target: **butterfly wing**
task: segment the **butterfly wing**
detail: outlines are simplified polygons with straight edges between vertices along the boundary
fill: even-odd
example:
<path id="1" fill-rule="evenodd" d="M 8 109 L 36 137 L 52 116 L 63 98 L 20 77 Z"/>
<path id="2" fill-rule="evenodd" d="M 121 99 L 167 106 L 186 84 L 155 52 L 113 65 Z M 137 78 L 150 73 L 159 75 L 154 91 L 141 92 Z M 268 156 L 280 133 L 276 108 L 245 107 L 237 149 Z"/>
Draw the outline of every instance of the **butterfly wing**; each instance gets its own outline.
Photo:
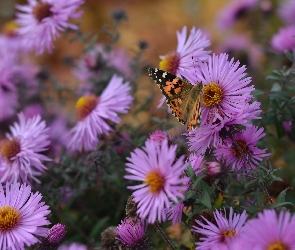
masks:
<path id="1" fill-rule="evenodd" d="M 194 86 L 188 82 L 170 73 L 154 68 L 149 68 L 148 72 L 150 77 L 155 81 L 161 90 L 166 99 L 167 104 L 171 110 L 172 114 L 183 124 L 186 124 L 187 120 L 187 117 L 185 117 L 184 107 L 188 106 L 186 105 L 190 91 Z"/>

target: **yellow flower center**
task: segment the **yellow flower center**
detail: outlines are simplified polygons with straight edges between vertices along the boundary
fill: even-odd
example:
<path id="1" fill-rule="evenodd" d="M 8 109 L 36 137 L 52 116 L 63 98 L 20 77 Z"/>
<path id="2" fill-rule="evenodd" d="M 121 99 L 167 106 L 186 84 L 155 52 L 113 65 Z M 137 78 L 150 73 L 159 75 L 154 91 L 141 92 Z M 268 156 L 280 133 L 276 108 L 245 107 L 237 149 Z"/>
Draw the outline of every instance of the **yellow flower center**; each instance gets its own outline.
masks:
<path id="1" fill-rule="evenodd" d="M 4 158 L 5 157 L 8 161 L 11 161 L 11 158 L 16 156 L 21 150 L 20 142 L 16 139 L 12 139 L 14 140 L 5 140 L 1 142 L 0 152 Z"/>
<path id="2" fill-rule="evenodd" d="M 202 104 L 207 107 L 211 107 L 215 105 L 218 105 L 222 100 L 222 91 L 218 85 L 215 83 L 213 82 L 203 87 L 203 93 Z"/>
<path id="3" fill-rule="evenodd" d="M 3 33 L 6 35 L 12 37 L 16 35 L 15 30 L 19 28 L 19 26 L 16 22 L 12 21 L 8 21 L 10 22 L 6 22 L 5 26 L 4 24 Z"/>
<path id="4" fill-rule="evenodd" d="M 236 142 L 238 146 L 238 147 L 233 144 L 231 148 L 231 152 L 238 158 L 239 158 L 246 154 L 248 150 L 248 148 L 245 142 L 240 140 L 236 141 Z"/>
<path id="5" fill-rule="evenodd" d="M 47 3 L 46 3 L 39 1 L 34 7 L 32 12 L 35 18 L 40 22 L 45 18 L 51 16 L 52 14 L 51 10 L 49 9 L 53 6 L 51 4 Z"/>
<path id="6" fill-rule="evenodd" d="M 2 233 L 10 230 L 15 228 L 18 224 L 20 220 L 20 212 L 16 209 L 14 207 L 6 206 L 1 206 L 0 209 L 0 232 Z"/>
<path id="7" fill-rule="evenodd" d="M 76 113 L 79 120 L 81 120 L 88 116 L 95 108 L 96 107 L 98 102 L 98 98 L 94 95 L 86 95 L 88 96 L 83 96 L 80 98 L 79 99 L 76 104 Z"/>
<path id="8" fill-rule="evenodd" d="M 282 242 L 277 242 L 275 243 L 274 243 L 268 246 L 267 249 L 268 250 L 289 250 L 289 247 L 285 246 Z"/>
<path id="9" fill-rule="evenodd" d="M 178 52 L 172 52 L 168 54 L 160 61 L 159 65 L 159 69 L 166 71 L 173 74 L 176 74 L 177 70 L 179 66 L 180 56 Z"/>
<path id="10" fill-rule="evenodd" d="M 165 179 L 164 178 L 161 174 L 156 171 L 151 171 L 146 175 L 144 183 L 149 185 L 150 187 L 150 192 L 155 193 L 157 193 L 164 189 L 163 188 L 165 183 Z"/>
<path id="11" fill-rule="evenodd" d="M 222 234 L 221 242 L 225 242 L 225 239 L 228 238 L 233 237 L 231 236 L 236 236 L 236 232 L 235 229 L 233 229 L 229 228 L 229 229 L 223 231 Z"/>

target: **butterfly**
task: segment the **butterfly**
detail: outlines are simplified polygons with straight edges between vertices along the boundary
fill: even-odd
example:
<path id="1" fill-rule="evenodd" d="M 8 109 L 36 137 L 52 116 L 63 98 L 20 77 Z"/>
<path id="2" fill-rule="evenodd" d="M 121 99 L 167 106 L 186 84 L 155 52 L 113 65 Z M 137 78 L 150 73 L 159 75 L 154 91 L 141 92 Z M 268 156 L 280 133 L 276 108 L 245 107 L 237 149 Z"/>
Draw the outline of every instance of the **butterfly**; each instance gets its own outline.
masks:
<path id="1" fill-rule="evenodd" d="M 201 81 L 195 85 L 193 85 L 187 81 L 176 76 L 168 72 L 155 68 L 149 68 L 148 71 L 150 78 L 155 81 L 161 90 L 166 99 L 167 104 L 171 110 L 173 115 L 177 118 L 179 122 L 187 125 L 187 129 L 190 130 L 200 127 L 201 117 L 201 102 L 202 92 L 203 86 Z"/>

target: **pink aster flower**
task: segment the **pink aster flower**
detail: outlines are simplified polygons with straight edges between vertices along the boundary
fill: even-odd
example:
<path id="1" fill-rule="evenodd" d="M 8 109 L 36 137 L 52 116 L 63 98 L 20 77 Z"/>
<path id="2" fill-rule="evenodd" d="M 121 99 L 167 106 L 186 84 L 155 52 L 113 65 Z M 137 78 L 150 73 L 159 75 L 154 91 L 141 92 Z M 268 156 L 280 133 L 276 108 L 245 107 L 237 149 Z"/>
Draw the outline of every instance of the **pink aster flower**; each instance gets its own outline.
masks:
<path id="1" fill-rule="evenodd" d="M 278 214 L 275 210 L 265 210 L 258 214 L 258 218 L 252 219 L 247 222 L 244 228 L 243 235 L 242 239 L 249 244 L 249 249 L 261 250 L 266 249 L 294 249 L 295 243 L 295 233 L 294 229 L 295 225 L 295 216 L 292 217 L 289 211 L 282 211 Z"/>
<path id="2" fill-rule="evenodd" d="M 107 67 L 111 67 L 118 71 L 118 73 L 123 73 L 126 77 L 130 77 L 131 73 L 130 65 L 131 61 L 131 57 L 122 49 L 113 47 L 109 48 L 105 45 L 101 44 L 97 44 L 93 49 L 85 54 L 77 63 L 77 65 L 73 72 L 76 77 L 87 84 L 87 82 L 95 80 Z"/>
<path id="3" fill-rule="evenodd" d="M 160 60 L 159 69 L 166 71 L 178 76 L 182 76 L 187 77 L 188 72 L 192 70 L 194 71 L 196 66 L 192 58 L 199 62 L 204 62 L 208 60 L 210 51 L 203 50 L 210 45 L 210 41 L 206 37 L 206 36 L 202 34 L 201 30 L 198 30 L 194 27 L 192 28 L 188 37 L 187 36 L 187 29 L 185 25 L 180 33 L 177 30 L 177 38 L 178 42 L 176 51 L 171 52 L 164 56 L 160 56 L 161 62 Z"/>
<path id="4" fill-rule="evenodd" d="M 172 224 L 175 225 L 181 223 L 183 208 L 184 208 L 184 204 L 185 203 L 181 202 L 177 204 L 176 205 L 172 204 L 171 205 L 167 210 L 166 208 L 166 212 L 167 218 L 168 220 L 172 221 Z"/>
<path id="5" fill-rule="evenodd" d="M 99 137 L 103 134 L 108 135 L 109 131 L 113 131 L 113 130 L 106 120 L 110 120 L 116 124 L 122 122 L 117 113 L 127 113 L 128 110 L 133 99 L 130 95 L 131 88 L 129 82 L 123 83 L 123 78 L 114 75 L 111 79 L 108 85 L 101 95 L 100 97 L 89 95 L 83 96 L 76 102 L 76 110 L 79 121 L 75 127 L 69 132 L 69 138 L 68 147 L 70 150 L 87 151 L 94 150 L 99 142 Z"/>
<path id="6" fill-rule="evenodd" d="M 216 22 L 216 26 L 221 29 L 224 30 L 231 28 L 235 23 L 237 20 L 245 16 L 245 15 L 248 11 L 253 10 L 256 6 L 258 2 L 258 0 L 231 0 L 227 6 L 223 9 L 222 10 L 217 18 Z"/>
<path id="7" fill-rule="evenodd" d="M 5 189 L 0 183 L 0 215 L 1 213 L 0 222 L 0 248 L 12 250 L 21 249 L 25 249 L 25 246 L 30 246 L 40 241 L 34 236 L 45 236 L 47 231 L 48 230 L 43 227 L 51 223 L 45 217 L 50 213 L 49 206 L 44 205 L 44 202 L 40 202 L 42 196 L 39 192 L 33 193 L 31 191 L 31 187 L 26 184 L 13 183 L 11 185 L 7 183 Z"/>
<path id="8" fill-rule="evenodd" d="M 148 242 L 146 237 L 145 237 L 147 225 L 144 221 L 138 222 L 133 222 L 133 221 L 129 219 L 126 219 L 120 223 L 115 230 L 118 236 L 118 237 L 115 238 L 120 241 L 123 245 L 129 249 L 135 249 L 133 250 L 140 249 L 147 249 L 148 245 Z"/>
<path id="9" fill-rule="evenodd" d="M 73 242 L 75 243 L 68 244 L 64 244 L 58 247 L 58 250 L 87 250 L 87 247 L 84 245 L 79 243 Z"/>
<path id="10" fill-rule="evenodd" d="M 228 240 L 231 239 L 231 240 L 242 235 L 243 227 L 247 217 L 246 210 L 244 210 L 242 214 L 238 214 L 234 213 L 232 207 L 230 209 L 229 218 L 227 219 L 226 213 L 225 209 L 223 214 L 217 210 L 213 213 L 216 223 L 214 224 L 209 221 L 204 217 L 202 217 L 206 223 L 196 220 L 197 226 L 193 226 L 192 231 L 204 235 L 200 239 L 201 241 L 196 243 L 197 245 L 196 249 L 205 250 L 210 250 L 217 247 L 221 246 L 226 245 Z"/>
<path id="11" fill-rule="evenodd" d="M 295 50 L 295 26 L 289 26 L 281 28 L 271 39 L 271 44 L 272 48 L 278 52 L 283 53 L 287 50 L 293 52 L 291 51 Z"/>
<path id="12" fill-rule="evenodd" d="M 196 80 L 193 82 L 202 81 L 203 85 L 202 110 L 202 119 L 203 123 L 215 123 L 220 117 L 229 117 L 236 116 L 236 113 L 244 109 L 242 108 L 248 101 L 252 97 L 250 93 L 254 90 L 254 86 L 247 86 L 251 81 L 251 77 L 246 77 L 246 66 L 239 67 L 240 62 L 234 62 L 234 58 L 228 61 L 228 54 L 214 55 L 210 57 L 208 63 L 200 63 L 200 72 L 196 72 Z"/>
<path id="13" fill-rule="evenodd" d="M 38 243 L 36 248 L 33 250 L 39 250 L 56 249 L 56 247 L 60 244 L 66 233 L 66 226 L 59 223 L 57 224 L 56 224 L 51 228 L 47 231 L 47 233 L 46 237 L 42 238 L 40 243 Z"/>
<path id="14" fill-rule="evenodd" d="M 232 164 L 232 169 L 252 169 L 256 167 L 264 158 L 270 156 L 271 154 L 266 153 L 266 149 L 261 150 L 256 147 L 258 141 L 266 135 L 263 132 L 263 128 L 258 129 L 256 126 L 251 126 L 240 132 L 236 132 L 233 136 L 235 143 L 229 138 L 225 139 L 223 144 L 220 144 L 218 148 L 215 151 L 215 157 L 219 160 L 224 159 L 227 164 Z"/>
<path id="15" fill-rule="evenodd" d="M 295 25 L 295 15 L 294 17 L 295 9 L 295 2 L 292 0 L 287 0 L 280 2 L 280 4 L 278 10 L 278 14 L 281 19 L 285 24 L 290 25 Z"/>
<path id="16" fill-rule="evenodd" d="M 19 12 L 15 15 L 17 16 L 16 23 L 20 26 L 18 30 L 19 34 L 24 36 L 27 43 L 31 47 L 35 50 L 37 54 L 42 54 L 45 50 L 52 51 L 53 46 L 53 42 L 56 38 L 60 36 L 60 32 L 64 32 L 66 29 L 70 29 L 77 30 L 79 26 L 69 23 L 69 19 L 74 18 L 80 18 L 83 12 L 77 10 L 84 2 L 84 0 L 39 0 L 41 1 L 33 0 L 28 0 L 28 5 L 17 5 L 16 7 Z"/>
<path id="17" fill-rule="evenodd" d="M 29 179 L 39 182 L 36 177 L 42 174 L 47 169 L 42 163 L 42 161 L 50 161 L 50 159 L 39 152 L 45 152 L 50 144 L 48 130 L 44 121 L 41 121 L 41 117 L 39 115 L 27 120 L 22 112 L 18 115 L 19 123 L 15 123 L 10 127 L 11 133 L 6 135 L 6 140 L 1 141 L 0 152 L 0 182 L 14 182 L 18 181 L 25 182 Z"/>
<path id="18" fill-rule="evenodd" d="M 175 75 L 189 79 L 192 72 L 198 71 L 198 65 L 194 62 L 204 62 L 208 61 L 209 55 L 212 51 L 206 51 L 205 48 L 210 46 L 210 42 L 202 32 L 201 30 L 196 30 L 195 26 L 191 30 L 187 38 L 187 28 L 188 27 L 184 26 L 181 32 L 177 31 L 177 47 L 176 51 L 170 52 L 164 56 L 160 56 L 161 60 L 159 64 L 159 69 L 166 71 Z M 162 106 L 165 101 L 164 96 L 160 101 L 158 107 Z"/>
<path id="19" fill-rule="evenodd" d="M 170 208 L 170 200 L 178 204 L 178 198 L 184 198 L 183 192 L 185 192 L 187 188 L 183 183 L 188 182 L 189 178 L 181 176 L 187 166 L 184 162 L 184 156 L 179 157 L 176 161 L 176 152 L 177 146 L 175 145 L 168 146 L 168 141 L 166 140 L 162 142 L 161 146 L 157 143 L 151 140 L 147 140 L 144 147 L 141 149 L 137 148 L 131 154 L 131 158 L 127 158 L 128 161 L 126 171 L 130 174 L 124 176 L 124 178 L 135 181 L 139 181 L 142 183 L 134 186 L 128 186 L 129 189 L 134 190 L 133 197 L 134 195 L 133 201 L 137 203 L 137 212 L 142 219 L 147 219 L 149 223 L 153 223 L 157 220 L 161 222 L 166 220 L 165 208 Z"/>

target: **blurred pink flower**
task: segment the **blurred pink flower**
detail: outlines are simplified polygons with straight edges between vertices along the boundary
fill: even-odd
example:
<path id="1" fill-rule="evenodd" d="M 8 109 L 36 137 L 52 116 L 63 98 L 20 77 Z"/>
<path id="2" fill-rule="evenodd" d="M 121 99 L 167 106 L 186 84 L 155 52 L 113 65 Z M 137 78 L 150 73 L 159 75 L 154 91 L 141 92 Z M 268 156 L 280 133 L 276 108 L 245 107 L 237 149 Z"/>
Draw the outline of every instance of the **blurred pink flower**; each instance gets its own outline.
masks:
<path id="1" fill-rule="evenodd" d="M 86 151 L 94 150 L 100 140 L 99 137 L 104 134 L 108 135 L 109 131 L 113 130 L 106 120 L 110 120 L 116 124 L 122 122 L 117 113 L 127 113 L 133 99 L 130 93 L 131 88 L 128 82 L 123 83 L 123 78 L 115 75 L 111 79 L 108 85 L 104 90 L 100 97 L 97 97 L 93 95 L 82 96 L 77 102 L 76 107 L 77 115 L 79 120 L 75 127 L 68 133 L 69 139 L 67 147 L 71 150 Z"/>
<path id="2" fill-rule="evenodd" d="M 272 48 L 278 52 L 283 53 L 287 50 L 293 52 L 291 51 L 295 50 L 295 26 L 288 26 L 282 28 L 274 35 L 273 36 L 271 40 L 271 44 Z"/>
<path id="3" fill-rule="evenodd" d="M 46 51 L 52 52 L 53 46 L 53 41 L 60 36 L 60 32 L 63 32 L 67 29 L 77 30 L 79 26 L 69 23 L 69 19 L 74 18 L 81 18 L 82 12 L 77 10 L 84 2 L 84 0 L 39 0 L 41 1 L 33 0 L 28 0 L 28 5 L 16 5 L 17 10 L 20 11 L 15 15 L 17 16 L 16 23 L 20 26 L 17 30 L 19 34 L 23 36 L 28 46 L 34 49 L 38 55 Z"/>
<path id="4" fill-rule="evenodd" d="M 253 9 L 257 6 L 258 2 L 258 0 L 231 0 L 227 6 L 221 10 L 217 18 L 216 22 L 216 26 L 221 29 L 224 30 L 231 28 L 239 18 L 243 17 L 248 11 Z"/>
<path id="5" fill-rule="evenodd" d="M 31 179 L 37 182 L 40 182 L 36 177 L 41 175 L 47 168 L 42 163 L 42 161 L 52 161 L 47 157 L 39 152 L 45 152 L 50 144 L 48 130 L 44 121 L 41 121 L 41 117 L 38 115 L 27 120 L 22 112 L 18 115 L 19 123 L 15 123 L 10 127 L 11 133 L 6 135 L 7 139 L 2 141 L 0 144 L 0 182 L 14 182 L 18 181 L 25 182 Z"/>

